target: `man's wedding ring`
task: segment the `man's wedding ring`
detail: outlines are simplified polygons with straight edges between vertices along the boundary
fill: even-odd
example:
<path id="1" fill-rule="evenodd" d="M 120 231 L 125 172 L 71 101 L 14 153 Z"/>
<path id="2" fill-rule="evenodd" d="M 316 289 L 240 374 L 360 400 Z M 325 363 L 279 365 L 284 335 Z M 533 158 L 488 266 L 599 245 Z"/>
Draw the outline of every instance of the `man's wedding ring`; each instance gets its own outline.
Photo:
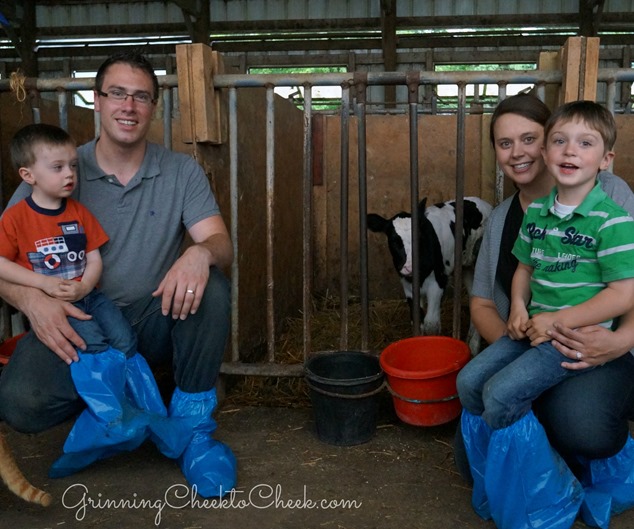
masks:
<path id="1" fill-rule="evenodd" d="M 195 292 L 195 291 L 191 289 L 187 289 L 186 292 L 189 294 L 194 294 Z M 579 352 L 578 354 L 580 354 Z"/>

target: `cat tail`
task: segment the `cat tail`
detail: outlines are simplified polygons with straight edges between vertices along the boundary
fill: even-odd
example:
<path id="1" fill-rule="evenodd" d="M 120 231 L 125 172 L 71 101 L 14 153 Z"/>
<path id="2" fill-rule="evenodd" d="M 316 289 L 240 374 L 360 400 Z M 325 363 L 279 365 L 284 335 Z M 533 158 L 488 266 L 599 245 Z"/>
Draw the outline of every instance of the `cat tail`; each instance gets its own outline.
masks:
<path id="1" fill-rule="evenodd" d="M 0 465 L 0 476 L 11 492 L 12 492 L 24 500 L 45 506 L 49 506 L 52 500 L 51 495 L 35 487 L 28 482 L 16 464 L 9 446 L 4 436 L 0 434 L 0 453 L 6 454 Z"/>

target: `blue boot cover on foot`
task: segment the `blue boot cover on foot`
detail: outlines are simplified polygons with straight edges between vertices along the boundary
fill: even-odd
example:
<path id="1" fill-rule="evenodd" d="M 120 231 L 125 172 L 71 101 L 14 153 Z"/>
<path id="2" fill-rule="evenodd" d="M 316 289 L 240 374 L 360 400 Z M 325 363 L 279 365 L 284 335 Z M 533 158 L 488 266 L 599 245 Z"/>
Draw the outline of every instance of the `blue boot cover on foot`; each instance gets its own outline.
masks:
<path id="1" fill-rule="evenodd" d="M 619 514 L 634 506 L 634 439 L 628 437 L 624 448 L 614 456 L 602 459 L 588 460 L 586 474 L 583 480 L 586 496 L 581 512 L 584 522 L 591 526 L 606 529 L 609 525 L 611 515 Z"/>
<path id="2" fill-rule="evenodd" d="M 126 379 L 125 356 L 122 352 L 110 348 L 103 352 L 93 354 L 79 353 L 79 361 L 71 364 L 71 375 L 77 391 L 87 405 L 76 421 L 65 442 L 62 456 L 54 462 L 49 471 L 49 476 L 55 478 L 69 475 L 99 460 L 123 451 L 135 450 L 148 436 L 149 415 L 132 405 L 125 393 Z"/>
<path id="3" fill-rule="evenodd" d="M 509 427 L 493 431 L 489 445 L 487 463 L 485 474 L 485 487 L 492 517 L 498 529 L 569 529 L 574 523 L 584 497 L 583 488 L 563 460 L 550 446 L 544 430 L 531 411 Z"/>
<path id="4" fill-rule="evenodd" d="M 197 393 L 185 393 L 176 387 L 169 409 L 170 418 L 181 417 L 189 422 L 191 434 L 191 439 L 187 447 L 178 461 L 181 469 L 190 486 L 202 497 L 221 497 L 232 490 L 236 483 L 237 466 L 235 458 L 230 448 L 226 445 L 213 439 L 210 435 L 216 430 L 216 424 L 211 415 L 217 405 L 217 401 L 215 388 L 205 392 Z"/>
<path id="5" fill-rule="evenodd" d="M 472 506 L 476 513 L 482 518 L 486 520 L 491 518 L 487 497 L 485 491 L 485 471 L 489 442 L 492 430 L 481 416 L 474 415 L 463 409 L 461 419 L 461 430 L 473 480 Z"/>
<path id="6" fill-rule="evenodd" d="M 151 415 L 148 425 L 151 439 L 165 456 L 174 459 L 178 458 L 183 452 L 191 440 L 192 430 L 190 423 L 179 418 L 169 418 L 153 374 L 144 357 L 138 353 L 126 360 L 126 387 L 133 403 L 139 408 L 147 412 Z"/>

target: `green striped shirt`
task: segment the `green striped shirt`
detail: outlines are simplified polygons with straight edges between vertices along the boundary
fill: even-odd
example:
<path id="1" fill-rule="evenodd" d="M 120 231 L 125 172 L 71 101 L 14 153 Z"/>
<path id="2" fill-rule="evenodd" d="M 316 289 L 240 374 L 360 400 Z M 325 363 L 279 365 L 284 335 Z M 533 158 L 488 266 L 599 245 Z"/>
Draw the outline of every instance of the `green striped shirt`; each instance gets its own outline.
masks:
<path id="1" fill-rule="evenodd" d="M 535 201 L 527 209 L 513 252 L 520 262 L 533 267 L 531 282 L 531 299 L 528 308 L 529 316 L 542 312 L 550 312 L 577 305 L 590 299 L 603 289 L 609 282 L 634 277 L 634 221 L 628 213 L 607 196 L 597 184 L 574 212 L 562 219 L 554 213 L 554 205 L 557 189 L 553 189 L 550 194 Z M 609 327 L 612 322 L 598 322 Z"/>

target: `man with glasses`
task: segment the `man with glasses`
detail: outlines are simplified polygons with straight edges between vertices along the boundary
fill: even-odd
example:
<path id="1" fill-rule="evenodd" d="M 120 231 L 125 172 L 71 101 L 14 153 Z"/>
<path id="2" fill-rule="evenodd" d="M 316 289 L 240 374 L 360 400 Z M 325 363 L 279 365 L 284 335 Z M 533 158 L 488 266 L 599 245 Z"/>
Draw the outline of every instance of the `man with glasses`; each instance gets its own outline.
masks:
<path id="1" fill-rule="evenodd" d="M 78 420 L 65 445 L 65 453 L 51 470 L 53 476 L 67 475 L 97 459 L 137 446 L 144 437 L 126 438 L 127 432 L 144 430 L 167 456 L 177 459 L 189 483 L 202 497 L 221 496 L 235 485 L 235 458 L 228 447 L 210 437 L 216 426 L 211 416 L 217 405 L 215 386 L 230 326 L 230 285 L 220 270 L 230 265 L 234 257 L 231 241 L 205 173 L 194 158 L 146 141 L 159 93 L 158 80 L 150 63 L 141 54 L 127 53 L 108 58 L 99 69 L 95 81 L 95 111 L 100 114 L 100 136 L 79 148 L 79 179 L 75 197 L 95 215 L 111 239 L 102 252 L 104 267 L 101 288 L 120 308 L 137 333 L 139 354 L 136 363 L 126 362 L 121 369 L 126 381 L 102 389 L 113 394 L 116 419 L 100 417 L 90 400 L 80 419 L 91 413 L 88 426 Z M 86 315 L 68 303 L 44 296 L 41 291 L 0 283 L 0 296 L 23 312 L 31 323 L 31 331 L 20 341 L 0 380 L 0 416 L 17 431 L 40 432 L 69 418 L 86 406 L 78 395 L 86 396 L 77 373 L 91 361 L 80 354 L 86 345 L 68 323 L 68 318 L 88 319 Z M 171 362 L 176 387 L 167 410 L 163 404 L 145 359 L 151 367 Z M 73 441 L 85 438 L 88 427 L 96 445 L 72 449 Z M 11 202 L 17 201 L 29 193 L 28 186 L 19 188 Z M 112 362 L 90 368 L 117 371 Z M 194 243 L 181 252 L 186 233 Z M 130 416 L 135 417 L 134 427 L 127 428 Z"/>

